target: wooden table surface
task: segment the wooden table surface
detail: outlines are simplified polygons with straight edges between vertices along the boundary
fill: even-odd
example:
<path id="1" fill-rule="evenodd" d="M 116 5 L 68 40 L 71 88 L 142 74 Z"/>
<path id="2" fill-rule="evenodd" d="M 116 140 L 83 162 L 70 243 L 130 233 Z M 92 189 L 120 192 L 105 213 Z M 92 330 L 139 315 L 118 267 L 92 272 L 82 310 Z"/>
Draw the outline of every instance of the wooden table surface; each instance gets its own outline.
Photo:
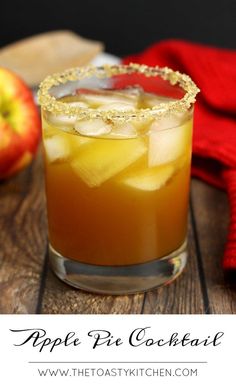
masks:
<path id="1" fill-rule="evenodd" d="M 40 153 L 31 166 L 10 180 L 0 183 L 0 313 L 45 313 L 116 314 L 173 314 L 236 313 L 236 284 L 225 282 L 221 266 L 221 260 L 227 233 L 228 217 L 228 205 L 225 193 L 205 184 L 197 179 L 192 181 L 189 223 L 189 258 L 186 270 L 176 281 L 169 285 L 146 293 L 126 296 L 106 296 L 89 294 L 69 287 L 54 276 L 48 265 L 47 248 L 47 230 L 42 161 Z"/>

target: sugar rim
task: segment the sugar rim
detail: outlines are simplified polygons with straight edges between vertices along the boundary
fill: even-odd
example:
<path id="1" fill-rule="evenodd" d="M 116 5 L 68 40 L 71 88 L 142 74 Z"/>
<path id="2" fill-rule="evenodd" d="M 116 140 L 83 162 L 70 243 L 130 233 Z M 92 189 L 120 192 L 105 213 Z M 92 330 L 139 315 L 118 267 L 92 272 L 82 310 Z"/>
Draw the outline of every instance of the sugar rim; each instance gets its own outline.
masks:
<path id="1" fill-rule="evenodd" d="M 105 65 L 98 67 L 92 66 L 72 68 L 60 73 L 56 73 L 47 77 L 40 85 L 38 95 L 39 104 L 44 109 L 57 115 L 63 114 L 69 116 L 76 116 L 78 120 L 89 119 L 95 119 L 99 118 L 105 120 L 130 120 L 135 119 L 139 120 L 147 118 L 156 118 L 187 111 L 195 102 L 197 93 L 200 91 L 196 85 L 188 75 L 173 70 L 167 67 L 161 67 L 157 66 L 153 67 L 133 63 L 126 65 Z M 125 111 L 117 111 L 113 110 L 105 111 L 101 111 L 86 107 L 85 108 L 71 105 L 58 100 L 53 96 L 49 92 L 52 87 L 71 81 L 81 80 L 87 77 L 95 76 L 99 78 L 104 78 L 122 74 L 131 74 L 138 73 L 143 74 L 147 77 L 159 76 L 163 79 L 168 81 L 173 86 L 177 84 L 186 92 L 183 98 L 176 101 L 165 103 L 161 103 L 151 108 L 140 109 L 136 111 L 131 110 Z"/>

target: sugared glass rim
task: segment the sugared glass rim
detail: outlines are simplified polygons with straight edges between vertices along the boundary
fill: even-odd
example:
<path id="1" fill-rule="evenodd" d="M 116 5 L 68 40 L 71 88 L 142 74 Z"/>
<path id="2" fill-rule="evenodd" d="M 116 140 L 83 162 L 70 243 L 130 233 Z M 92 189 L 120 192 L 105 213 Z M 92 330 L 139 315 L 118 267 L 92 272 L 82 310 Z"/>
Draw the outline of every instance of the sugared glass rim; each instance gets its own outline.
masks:
<path id="1" fill-rule="evenodd" d="M 73 68 L 48 76 L 40 85 L 38 95 L 38 99 L 40 104 L 43 109 L 57 115 L 63 114 L 69 116 L 76 116 L 78 120 L 87 119 L 95 119 L 100 118 L 104 120 L 124 120 L 152 118 L 157 118 L 187 111 L 195 102 L 197 93 L 200 91 L 196 85 L 188 75 L 173 70 L 167 67 L 161 67 L 157 66 L 153 67 L 133 63 L 126 65 L 121 64 L 117 65 L 105 65 L 97 67 L 93 66 L 79 67 Z M 53 96 L 49 92 L 52 87 L 67 83 L 69 81 L 74 81 L 81 80 L 88 77 L 95 76 L 98 78 L 107 78 L 115 75 L 130 74 L 135 73 L 143 74 L 147 77 L 152 77 L 159 76 L 163 79 L 168 81 L 172 85 L 178 85 L 186 92 L 183 98 L 166 103 L 161 103 L 151 108 L 140 109 L 135 111 L 131 110 L 125 111 L 110 110 L 108 111 L 102 111 L 87 107 L 74 106 L 58 100 Z"/>

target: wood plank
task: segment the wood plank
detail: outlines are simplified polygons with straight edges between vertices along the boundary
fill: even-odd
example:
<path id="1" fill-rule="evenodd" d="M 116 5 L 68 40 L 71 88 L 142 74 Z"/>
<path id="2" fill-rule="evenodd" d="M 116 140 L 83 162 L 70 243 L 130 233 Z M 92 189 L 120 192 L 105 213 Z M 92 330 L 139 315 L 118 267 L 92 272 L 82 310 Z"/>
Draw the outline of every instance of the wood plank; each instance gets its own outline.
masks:
<path id="1" fill-rule="evenodd" d="M 202 261 L 204 273 L 206 280 L 206 287 L 210 305 L 210 312 L 219 314 L 232 313 L 236 314 L 236 285 L 232 286 L 224 280 L 224 275 L 222 269 L 221 264 L 227 233 L 229 214 L 226 192 L 221 191 L 198 180 L 193 180 L 193 207 L 196 221 L 196 225 L 198 236 L 199 246 L 202 257 Z"/>
<path id="2" fill-rule="evenodd" d="M 37 307 L 37 303 L 40 284 L 40 280 L 46 245 L 46 224 L 44 194 L 44 187 L 42 181 L 42 165 L 41 156 L 39 155 L 30 167 L 8 181 L 1 182 L 0 187 L 0 276 L 0 290 L 1 294 L 0 303 L 0 313 L 35 313 Z"/>
<path id="3" fill-rule="evenodd" d="M 143 310 L 143 314 L 202 314 L 205 312 L 203 300 L 202 289 L 200 280 L 194 235 L 191 223 L 191 218 L 189 218 L 188 245 L 189 256 L 186 268 L 180 277 L 179 277 L 168 286 L 161 287 L 147 293 L 146 294 Z"/>
<path id="4" fill-rule="evenodd" d="M 47 273 L 46 283 L 42 305 L 42 313 L 63 314 L 130 314 L 128 313 L 139 314 L 142 308 L 144 294 L 140 294 L 125 296 L 110 296 L 90 294 L 80 290 L 74 289 L 61 281 L 54 275 L 50 269 L 49 269 Z"/>

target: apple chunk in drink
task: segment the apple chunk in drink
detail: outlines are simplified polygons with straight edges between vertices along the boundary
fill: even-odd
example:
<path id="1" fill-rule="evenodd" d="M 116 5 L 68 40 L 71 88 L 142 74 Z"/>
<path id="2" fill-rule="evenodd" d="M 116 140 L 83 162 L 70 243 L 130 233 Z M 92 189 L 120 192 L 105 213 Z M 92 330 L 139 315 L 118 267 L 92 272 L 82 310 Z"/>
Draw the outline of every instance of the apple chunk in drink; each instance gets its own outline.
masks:
<path id="1" fill-rule="evenodd" d="M 191 150 L 193 103 L 197 89 L 190 79 L 167 69 L 147 69 L 147 78 L 161 75 L 160 93 L 152 91 L 153 83 L 149 88 L 144 81 L 143 89 L 135 77 L 129 84 L 122 85 L 119 66 L 94 69 L 85 88 L 86 79 L 81 71 L 81 85 L 76 81 L 77 73 L 69 72 L 45 80 L 41 90 L 42 117 L 46 188 L 51 262 L 54 271 L 60 278 L 76 287 L 95 292 L 116 294 L 140 291 L 169 282 L 181 272 L 186 262 L 186 240 Z M 172 94 L 168 93 L 176 77 L 180 77 L 181 84 L 186 92 L 185 97 Z M 130 66 L 120 68 L 129 75 L 133 71 L 143 75 L 143 66 Z M 163 82 L 168 80 L 170 84 L 163 94 Z M 64 76 L 68 76 L 69 89 L 66 89 Z M 95 86 L 91 88 L 92 83 L 97 75 Z M 54 91 L 59 83 L 58 94 Z M 112 78 L 117 71 L 118 78 Z M 48 91 L 51 86 L 51 95 Z"/>

